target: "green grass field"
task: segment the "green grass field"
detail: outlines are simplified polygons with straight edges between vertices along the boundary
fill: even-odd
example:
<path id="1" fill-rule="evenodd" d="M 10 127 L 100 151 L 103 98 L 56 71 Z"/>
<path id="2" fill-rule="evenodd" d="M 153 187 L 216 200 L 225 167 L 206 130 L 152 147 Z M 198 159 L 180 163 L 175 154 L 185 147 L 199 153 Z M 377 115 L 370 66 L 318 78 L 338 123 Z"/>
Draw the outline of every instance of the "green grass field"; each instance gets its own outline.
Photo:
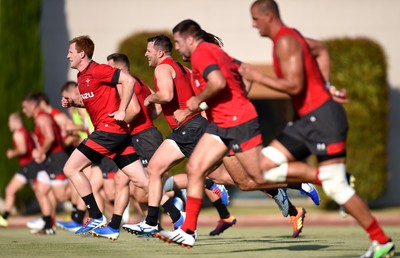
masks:
<path id="1" fill-rule="evenodd" d="M 369 241 L 366 235 L 360 228 L 355 226 L 345 227 L 316 227 L 304 227 L 302 235 L 296 239 L 292 239 L 286 227 L 235 227 L 216 237 L 211 237 L 207 235 L 211 228 L 199 228 L 199 238 L 192 249 L 186 249 L 174 244 L 168 244 L 156 239 L 142 239 L 122 231 L 119 239 L 115 242 L 102 238 L 76 236 L 69 232 L 58 230 L 55 236 L 32 236 L 27 229 L 6 229 L 0 228 L 0 257 L 127 257 L 181 257 L 236 258 L 281 257 L 359 257 L 369 246 Z M 393 239 L 398 246 L 400 242 L 400 227 L 383 227 Z M 396 256 L 400 256 L 400 253 L 397 248 Z"/>

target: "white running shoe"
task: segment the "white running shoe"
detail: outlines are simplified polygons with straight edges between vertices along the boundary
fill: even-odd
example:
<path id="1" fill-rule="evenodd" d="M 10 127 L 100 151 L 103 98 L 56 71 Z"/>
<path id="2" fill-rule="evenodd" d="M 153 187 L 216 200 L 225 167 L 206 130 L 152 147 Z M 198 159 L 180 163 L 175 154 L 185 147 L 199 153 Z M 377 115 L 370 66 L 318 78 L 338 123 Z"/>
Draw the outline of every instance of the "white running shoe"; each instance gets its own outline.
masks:
<path id="1" fill-rule="evenodd" d="M 195 236 L 192 235 L 185 232 L 181 229 L 179 227 L 179 229 L 172 231 L 168 231 L 164 230 L 159 232 L 155 234 L 156 237 L 166 242 L 171 243 L 175 243 L 181 245 L 182 247 L 186 247 L 190 248 L 194 246 L 195 242 Z"/>
<path id="2" fill-rule="evenodd" d="M 28 222 L 27 223 L 26 225 L 29 229 L 34 230 L 41 230 L 43 229 L 45 225 L 45 221 L 41 218 L 36 218 L 38 219 L 34 219 Z"/>
<path id="3" fill-rule="evenodd" d="M 149 235 L 153 236 L 154 234 L 154 233 L 158 232 L 158 225 L 154 226 L 148 225 L 145 220 L 140 223 L 136 224 L 125 224 L 121 227 L 125 230 L 132 234 L 141 235 Z"/>

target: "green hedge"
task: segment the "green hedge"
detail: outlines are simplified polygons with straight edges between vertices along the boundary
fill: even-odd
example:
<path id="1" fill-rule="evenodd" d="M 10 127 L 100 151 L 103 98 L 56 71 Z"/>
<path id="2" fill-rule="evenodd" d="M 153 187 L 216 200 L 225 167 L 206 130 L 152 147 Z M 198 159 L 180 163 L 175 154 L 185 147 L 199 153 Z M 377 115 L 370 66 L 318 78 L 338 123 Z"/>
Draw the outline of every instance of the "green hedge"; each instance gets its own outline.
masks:
<path id="1" fill-rule="evenodd" d="M 8 160 L 5 155 L 7 149 L 12 147 L 11 140 L 11 136 L 7 124 L 9 114 L 16 111 L 21 111 L 21 100 L 27 93 L 42 90 L 43 86 L 43 75 L 42 60 L 40 40 L 40 24 L 41 0 L 24 1 L 2 0 L 0 4 L 0 96 L 2 96 L 0 114 L 0 121 L 4 122 L 0 129 L 0 196 L 4 196 L 4 188 L 14 174 L 18 167 L 16 159 L 12 160 Z M 19 195 L 23 199 L 33 194 L 29 191 L 20 193 Z M 32 129 L 32 122 L 30 121 L 26 124 Z"/>
<path id="2" fill-rule="evenodd" d="M 163 31 L 157 31 L 155 32 L 142 32 L 133 34 L 129 36 L 120 43 L 117 51 L 126 54 L 129 58 L 131 66 L 130 71 L 148 84 L 152 88 L 154 89 L 153 80 L 154 69 L 148 66 L 148 59 L 144 56 L 146 51 L 147 45 L 147 39 L 150 37 L 162 34 L 168 36 L 173 43 L 173 37 L 169 32 Z M 155 122 L 156 127 L 161 131 L 164 137 L 168 135 L 171 131 L 163 115 L 162 115 L 156 119 Z M 170 171 L 170 175 L 181 173 L 185 171 L 186 160 L 177 165 Z M 190 63 L 184 63 L 180 55 L 174 49 L 172 55 L 175 60 L 176 60 L 186 66 L 190 67 Z"/>
<path id="3" fill-rule="evenodd" d="M 386 58 L 383 50 L 381 46 L 372 40 L 364 38 L 345 38 L 341 39 L 334 39 L 326 41 L 331 57 L 331 83 L 339 88 L 347 88 L 350 103 L 344 105 L 348 115 L 350 130 L 348 136 L 348 169 L 356 178 L 356 188 L 358 192 L 365 200 L 369 201 L 377 199 L 385 190 L 387 178 L 387 143 L 388 121 L 388 87 L 386 69 Z"/>

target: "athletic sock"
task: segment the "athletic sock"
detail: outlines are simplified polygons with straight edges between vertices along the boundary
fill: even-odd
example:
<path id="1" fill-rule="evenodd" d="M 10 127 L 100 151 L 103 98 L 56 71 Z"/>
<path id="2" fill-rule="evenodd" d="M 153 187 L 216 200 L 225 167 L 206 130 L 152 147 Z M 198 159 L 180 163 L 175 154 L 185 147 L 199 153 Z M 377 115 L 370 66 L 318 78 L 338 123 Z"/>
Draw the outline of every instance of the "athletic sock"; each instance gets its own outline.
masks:
<path id="1" fill-rule="evenodd" d="M 45 229 L 53 228 L 52 227 L 51 216 L 44 216 L 42 217 L 45 223 L 44 228 Z"/>
<path id="2" fill-rule="evenodd" d="M 288 200 L 289 211 L 288 212 L 289 216 L 297 216 L 298 212 L 295 206 L 291 203 L 289 199 Z"/>
<path id="3" fill-rule="evenodd" d="M 169 198 L 162 206 L 164 209 L 168 214 L 172 220 L 173 224 L 174 223 L 179 220 L 180 216 L 181 218 L 181 214 L 179 210 L 179 208 L 178 210 L 174 204 L 173 199 Z"/>
<path id="4" fill-rule="evenodd" d="M 108 225 L 109 226 L 114 229 L 119 229 L 122 219 L 122 216 L 121 215 L 113 214 L 111 220 Z"/>
<path id="5" fill-rule="evenodd" d="M 373 217 L 373 219 L 368 227 L 364 229 L 368 232 L 371 241 L 375 241 L 374 240 L 379 242 L 379 244 L 384 244 L 390 241 L 390 238 L 384 233 L 382 229 L 379 225 L 375 217 Z"/>
<path id="6" fill-rule="evenodd" d="M 205 180 L 205 187 L 206 189 L 211 190 L 212 187 L 214 183 L 211 179 L 207 178 Z"/>
<path id="7" fill-rule="evenodd" d="M 97 219 L 102 217 L 102 213 L 99 209 L 95 200 L 93 193 L 89 194 L 89 195 L 82 197 L 83 201 L 84 201 L 89 213 L 89 217 Z"/>
<path id="8" fill-rule="evenodd" d="M 319 178 L 319 169 L 316 169 L 316 178 L 314 184 L 318 185 L 322 185 L 322 182 Z"/>
<path id="9" fill-rule="evenodd" d="M 81 210 L 77 209 L 75 213 L 75 217 L 74 215 L 73 219 L 76 223 L 83 224 L 84 217 L 86 212 L 85 210 Z"/>
<path id="10" fill-rule="evenodd" d="M 73 221 L 76 216 L 77 209 L 77 205 L 76 204 L 72 204 L 72 209 L 70 217 L 71 215 L 71 219 L 73 219 Z"/>
<path id="11" fill-rule="evenodd" d="M 7 220 L 10 214 L 10 212 L 6 211 L 5 211 L 2 216 L 3 218 Z"/>
<path id="12" fill-rule="evenodd" d="M 217 210 L 221 219 L 225 219 L 230 217 L 230 214 L 226 206 L 223 204 L 221 199 L 219 199 L 212 203 L 212 204 Z"/>
<path id="13" fill-rule="evenodd" d="M 200 211 L 202 205 L 203 199 L 202 199 L 189 196 L 187 197 L 186 210 L 186 217 L 184 222 L 181 228 L 184 231 L 188 233 L 194 233 L 197 227 L 197 221 Z"/>
<path id="14" fill-rule="evenodd" d="M 145 220 L 148 225 L 152 226 L 156 226 L 158 224 L 158 220 L 159 212 L 160 208 L 157 206 L 158 207 L 152 206 L 148 206 L 148 214 Z"/>
<path id="15" fill-rule="evenodd" d="M 278 189 L 274 190 L 259 190 L 269 195 L 273 198 L 274 197 L 279 193 L 278 190 Z"/>
<path id="16" fill-rule="evenodd" d="M 287 188 L 292 189 L 301 190 L 302 188 L 302 184 L 300 183 L 291 183 L 287 185 Z"/>

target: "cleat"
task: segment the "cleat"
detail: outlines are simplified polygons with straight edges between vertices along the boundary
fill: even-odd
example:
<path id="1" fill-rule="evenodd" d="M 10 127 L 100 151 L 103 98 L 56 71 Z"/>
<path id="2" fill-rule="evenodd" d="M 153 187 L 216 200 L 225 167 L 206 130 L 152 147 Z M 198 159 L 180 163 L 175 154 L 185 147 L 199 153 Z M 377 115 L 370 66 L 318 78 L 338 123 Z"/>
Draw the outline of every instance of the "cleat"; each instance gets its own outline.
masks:
<path id="1" fill-rule="evenodd" d="M 373 241 L 372 244 L 364 255 L 360 256 L 360 258 L 385 258 L 394 257 L 395 253 L 395 248 L 394 244 L 392 240 L 391 239 L 388 243 L 384 244 L 380 244 L 376 241 Z"/>
<path id="2" fill-rule="evenodd" d="M 54 224 L 58 227 L 64 230 L 69 231 L 74 233 L 78 230 L 84 225 L 76 222 L 72 220 L 73 221 L 58 221 Z"/>
<path id="3" fill-rule="evenodd" d="M 8 227 L 9 224 L 7 219 L 5 219 L 1 214 L 0 216 L 0 226 L 3 227 Z"/>
<path id="4" fill-rule="evenodd" d="M 311 198 L 315 205 L 319 205 L 320 204 L 320 200 L 318 192 L 314 185 L 310 183 L 302 183 L 301 186 L 300 193 L 303 195 L 305 195 Z"/>
<path id="5" fill-rule="evenodd" d="M 185 212 L 181 212 L 181 216 L 174 224 L 174 230 L 175 230 L 181 227 L 185 219 L 186 215 L 186 213 Z"/>
<path id="6" fill-rule="evenodd" d="M 32 230 L 36 230 L 39 231 L 43 229 L 45 225 L 45 221 L 41 218 L 37 218 L 39 219 L 30 220 L 32 221 L 27 222 L 26 226 L 30 229 Z"/>
<path id="7" fill-rule="evenodd" d="M 293 238 L 297 238 L 299 236 L 302 231 L 306 210 L 303 208 L 297 208 L 298 214 L 295 216 L 290 216 L 289 221 L 293 226 L 293 234 L 292 236 Z"/>
<path id="8" fill-rule="evenodd" d="M 164 230 L 157 233 L 155 236 L 156 237 L 168 243 L 175 243 L 180 245 L 184 247 L 190 248 L 194 246 L 195 242 L 195 237 L 192 235 L 185 232 L 181 229 L 179 229 L 172 231 L 168 231 Z"/>
<path id="9" fill-rule="evenodd" d="M 286 189 L 279 188 L 278 190 L 278 194 L 273 197 L 273 198 L 275 202 L 278 206 L 281 211 L 283 216 L 286 217 L 288 216 L 289 210 L 289 205 L 287 193 L 286 194 Z"/>
<path id="10" fill-rule="evenodd" d="M 229 218 L 219 220 L 217 226 L 214 230 L 209 233 L 210 236 L 213 236 L 218 235 L 222 233 L 227 229 L 235 224 L 236 224 L 237 221 L 235 217 L 234 216 L 230 216 Z"/>
<path id="11" fill-rule="evenodd" d="M 40 230 L 36 230 L 32 229 L 31 232 L 32 234 L 37 235 L 55 235 L 56 233 L 56 231 L 52 228 L 44 228 Z"/>
<path id="12" fill-rule="evenodd" d="M 183 212 L 184 210 L 184 204 L 183 200 L 179 197 L 174 197 L 173 199 L 173 203 L 176 208 L 180 211 Z"/>
<path id="13" fill-rule="evenodd" d="M 132 234 L 141 235 L 145 235 L 154 236 L 154 235 L 158 230 L 158 226 L 152 226 L 147 224 L 146 221 L 143 221 L 143 222 L 136 224 L 126 224 L 122 226 L 122 228 Z"/>
<path id="14" fill-rule="evenodd" d="M 112 240 L 114 241 L 118 239 L 120 232 L 119 227 L 118 229 L 114 229 L 107 225 L 107 226 L 97 228 L 91 231 L 92 235 L 94 236 L 108 238 L 106 239 Z"/>
<path id="15" fill-rule="evenodd" d="M 107 224 L 107 220 L 105 216 L 103 214 L 101 218 L 92 218 L 88 217 L 86 220 L 86 223 L 79 229 L 75 232 L 75 234 L 80 235 L 84 234 L 89 233 L 93 230 L 97 228 L 101 227 Z"/>
<path id="16" fill-rule="evenodd" d="M 220 185 L 220 184 L 213 183 L 210 190 L 211 191 L 219 197 L 220 197 L 222 202 L 226 207 L 229 203 L 229 197 L 228 192 L 224 185 Z"/>

